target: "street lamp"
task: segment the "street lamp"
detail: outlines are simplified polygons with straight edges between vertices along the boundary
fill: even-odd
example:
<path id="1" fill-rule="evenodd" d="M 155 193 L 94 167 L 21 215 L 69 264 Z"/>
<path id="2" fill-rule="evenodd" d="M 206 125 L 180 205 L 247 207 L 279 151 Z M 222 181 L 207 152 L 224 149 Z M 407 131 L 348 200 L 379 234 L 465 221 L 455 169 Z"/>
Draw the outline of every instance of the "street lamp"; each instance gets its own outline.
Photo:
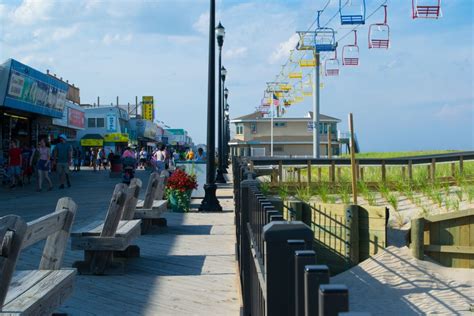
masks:
<path id="1" fill-rule="evenodd" d="M 225 176 L 224 178 L 223 161 L 224 159 L 222 155 L 223 151 L 223 108 L 222 91 L 223 83 L 225 79 L 227 73 L 226 69 L 222 65 L 222 48 L 224 40 L 225 34 L 225 29 L 219 21 L 219 24 L 216 28 L 216 36 L 219 48 L 219 59 L 218 63 L 219 75 L 219 79 L 218 90 L 219 88 L 218 97 L 219 102 L 218 115 L 218 153 L 219 157 L 218 162 L 219 162 L 217 171 L 216 182 L 222 184 L 226 183 Z"/>
<path id="2" fill-rule="evenodd" d="M 224 90 L 224 113 L 223 122 L 224 120 L 223 133 L 224 137 L 223 142 L 223 153 L 224 151 L 223 157 L 225 157 L 224 169 L 224 173 L 228 173 L 227 168 L 228 168 L 229 160 L 229 150 L 228 145 L 230 133 L 228 132 L 229 128 L 229 119 L 228 121 L 229 113 L 229 107 L 227 101 L 229 95 L 229 91 L 226 86 Z"/>
<path id="3" fill-rule="evenodd" d="M 210 212 L 223 210 L 216 196 L 216 191 L 217 187 L 215 183 L 215 40 L 213 35 L 215 24 L 215 0 L 210 0 L 209 39 L 209 49 L 208 72 L 208 97 L 207 130 L 207 144 L 206 179 L 206 183 L 204 186 L 205 196 L 199 207 L 199 211 L 205 211 Z M 216 28 L 216 34 L 219 32 Z"/>

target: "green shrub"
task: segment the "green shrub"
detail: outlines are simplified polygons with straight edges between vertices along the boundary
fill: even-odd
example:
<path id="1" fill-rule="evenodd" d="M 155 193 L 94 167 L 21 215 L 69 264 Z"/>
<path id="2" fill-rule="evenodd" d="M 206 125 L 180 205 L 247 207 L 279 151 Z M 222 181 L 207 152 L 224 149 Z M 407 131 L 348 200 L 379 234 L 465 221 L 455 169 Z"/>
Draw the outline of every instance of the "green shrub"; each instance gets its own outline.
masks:
<path id="1" fill-rule="evenodd" d="M 391 193 L 389 193 L 386 199 L 387 199 L 387 201 L 393 208 L 396 212 L 398 209 L 398 198 L 395 194 Z"/>
<path id="2" fill-rule="evenodd" d="M 323 183 L 318 188 L 318 195 L 323 203 L 328 203 L 329 197 L 329 188 L 327 184 Z"/>
<path id="3" fill-rule="evenodd" d="M 350 200 L 349 187 L 346 185 L 341 185 L 339 189 L 339 194 L 341 199 L 344 204 L 350 204 Z"/>
<path id="4" fill-rule="evenodd" d="M 266 181 L 262 181 L 261 183 L 260 181 L 259 187 L 261 192 L 265 195 L 269 195 L 270 191 L 270 183 Z"/>
<path id="5" fill-rule="evenodd" d="M 303 187 L 300 187 L 296 189 L 296 197 L 302 201 L 305 202 L 309 202 L 311 199 L 313 195 L 310 188 L 307 186 Z"/>

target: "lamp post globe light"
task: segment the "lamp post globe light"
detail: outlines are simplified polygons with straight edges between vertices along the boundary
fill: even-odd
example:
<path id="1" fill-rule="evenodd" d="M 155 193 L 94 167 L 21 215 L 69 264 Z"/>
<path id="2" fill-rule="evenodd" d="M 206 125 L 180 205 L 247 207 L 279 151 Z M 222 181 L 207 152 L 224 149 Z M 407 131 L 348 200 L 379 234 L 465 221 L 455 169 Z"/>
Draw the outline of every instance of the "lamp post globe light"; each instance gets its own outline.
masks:
<path id="1" fill-rule="evenodd" d="M 225 81 L 227 73 L 226 67 L 222 66 L 221 71 L 221 75 L 223 91 L 221 105 L 220 103 L 222 114 L 220 118 L 219 118 L 222 123 L 221 128 L 221 137 L 219 157 L 222 157 L 222 159 L 219 159 L 219 167 L 222 173 L 223 174 L 227 174 L 227 163 L 226 148 L 225 127 L 226 129 L 225 122 L 225 106 L 228 95 L 228 90 L 225 86 Z M 227 95 L 225 94 L 227 90 Z"/>
<path id="2" fill-rule="evenodd" d="M 218 97 L 219 102 L 218 105 L 218 163 L 218 168 L 216 178 L 216 182 L 223 184 L 227 182 L 224 177 L 223 166 L 223 155 L 222 157 L 223 149 L 222 147 L 223 143 L 223 102 L 222 100 L 223 96 L 222 89 L 224 80 L 227 73 L 226 69 L 222 65 L 222 48 L 224 40 L 225 34 L 225 29 L 219 21 L 219 24 L 216 28 L 216 36 L 219 48 L 218 65 L 219 72 Z"/>
<path id="3" fill-rule="evenodd" d="M 207 125 L 207 152 L 208 150 L 206 166 L 207 167 L 206 178 L 206 183 L 204 186 L 205 196 L 199 207 L 199 211 L 208 211 L 206 212 L 222 211 L 222 208 L 216 196 L 215 171 L 215 40 L 213 35 L 215 24 L 215 0 L 210 0 L 209 49 L 208 72 L 208 102 Z M 216 34 L 219 32 L 216 28 Z"/>

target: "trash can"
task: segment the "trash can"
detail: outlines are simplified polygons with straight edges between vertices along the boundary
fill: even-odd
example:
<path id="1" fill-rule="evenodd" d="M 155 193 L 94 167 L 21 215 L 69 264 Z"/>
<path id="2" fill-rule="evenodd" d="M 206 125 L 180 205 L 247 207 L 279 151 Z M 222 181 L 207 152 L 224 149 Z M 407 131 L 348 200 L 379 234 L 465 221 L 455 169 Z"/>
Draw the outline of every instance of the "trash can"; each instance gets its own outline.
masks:
<path id="1" fill-rule="evenodd" d="M 122 170 L 122 164 L 121 157 L 118 155 L 114 155 L 110 162 L 110 177 L 113 178 L 118 178 L 121 176 Z"/>

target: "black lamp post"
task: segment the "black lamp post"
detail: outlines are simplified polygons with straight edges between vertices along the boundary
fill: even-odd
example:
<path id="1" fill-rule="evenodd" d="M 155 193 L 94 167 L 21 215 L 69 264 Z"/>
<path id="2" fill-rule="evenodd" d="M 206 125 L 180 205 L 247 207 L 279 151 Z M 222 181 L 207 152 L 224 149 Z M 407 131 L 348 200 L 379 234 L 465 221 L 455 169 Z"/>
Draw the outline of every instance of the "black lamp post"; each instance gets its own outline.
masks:
<path id="1" fill-rule="evenodd" d="M 199 211 L 205 211 L 209 212 L 218 211 L 223 211 L 216 196 L 215 171 L 215 40 L 213 35 L 215 23 L 215 0 L 210 0 L 210 14 L 209 37 L 208 85 L 208 102 L 207 125 L 207 164 L 206 183 L 204 186 L 205 196 L 199 207 Z"/>
<path id="2" fill-rule="evenodd" d="M 226 74 L 226 69 L 222 65 L 222 48 L 224 40 L 225 34 L 225 29 L 219 21 L 219 24 L 216 28 L 216 35 L 219 48 L 219 60 L 218 64 L 219 70 L 219 79 L 218 90 L 219 88 L 218 97 L 219 102 L 218 115 L 218 149 L 219 161 L 216 179 L 216 183 L 226 183 L 223 170 L 223 161 L 224 159 L 222 155 L 223 151 L 223 100 L 222 89 Z"/>
<path id="3" fill-rule="evenodd" d="M 223 147 L 223 157 L 225 158 L 223 166 L 223 171 L 224 173 L 228 173 L 227 169 L 228 167 L 229 157 L 229 153 L 228 146 L 229 138 L 228 127 L 229 109 L 227 101 L 229 93 L 229 91 L 226 86 L 224 90 L 224 99 L 223 106 L 224 110 L 223 121 Z"/>

